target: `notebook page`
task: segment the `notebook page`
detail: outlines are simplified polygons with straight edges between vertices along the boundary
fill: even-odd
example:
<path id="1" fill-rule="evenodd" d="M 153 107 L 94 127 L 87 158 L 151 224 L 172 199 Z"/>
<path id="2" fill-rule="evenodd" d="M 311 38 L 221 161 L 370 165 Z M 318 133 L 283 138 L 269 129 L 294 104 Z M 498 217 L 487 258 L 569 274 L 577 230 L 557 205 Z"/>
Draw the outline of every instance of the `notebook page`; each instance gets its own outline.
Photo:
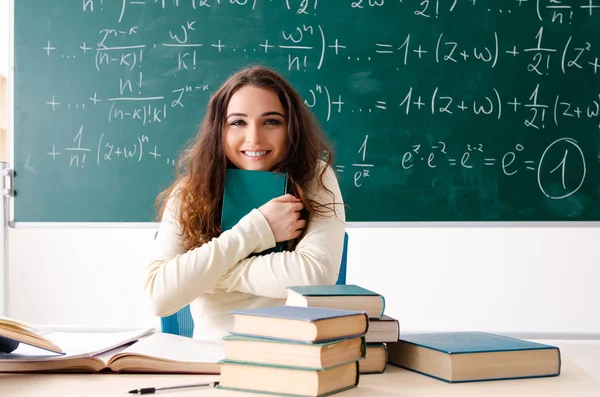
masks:
<path id="1" fill-rule="evenodd" d="M 139 341 L 121 352 L 121 354 L 129 353 L 142 355 L 167 360 L 187 362 L 215 363 L 225 358 L 223 341 L 204 341 L 166 333 L 155 333 Z"/>
<path id="2" fill-rule="evenodd" d="M 62 355 L 51 353 L 38 348 L 23 344 L 20 344 L 16 350 L 8 354 L 4 353 L 0 355 L 0 360 L 21 361 L 58 360 L 80 357 L 89 357 L 115 348 L 122 345 L 138 339 L 154 331 L 152 329 L 141 329 L 132 331 L 91 333 L 87 332 L 53 332 L 43 335 L 56 344 L 61 347 L 66 354 Z"/>

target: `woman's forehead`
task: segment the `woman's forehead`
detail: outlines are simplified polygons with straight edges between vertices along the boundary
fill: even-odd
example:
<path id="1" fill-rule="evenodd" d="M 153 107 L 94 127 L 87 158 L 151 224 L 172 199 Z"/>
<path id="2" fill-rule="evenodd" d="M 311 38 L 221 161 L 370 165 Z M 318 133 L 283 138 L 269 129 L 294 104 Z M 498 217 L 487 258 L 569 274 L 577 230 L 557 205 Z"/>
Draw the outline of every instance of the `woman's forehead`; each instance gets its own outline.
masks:
<path id="1" fill-rule="evenodd" d="M 227 106 L 227 114 L 232 112 L 239 113 L 244 113 L 249 116 L 274 111 L 284 113 L 284 108 L 277 93 L 271 89 L 247 85 L 235 91 L 231 97 Z"/>

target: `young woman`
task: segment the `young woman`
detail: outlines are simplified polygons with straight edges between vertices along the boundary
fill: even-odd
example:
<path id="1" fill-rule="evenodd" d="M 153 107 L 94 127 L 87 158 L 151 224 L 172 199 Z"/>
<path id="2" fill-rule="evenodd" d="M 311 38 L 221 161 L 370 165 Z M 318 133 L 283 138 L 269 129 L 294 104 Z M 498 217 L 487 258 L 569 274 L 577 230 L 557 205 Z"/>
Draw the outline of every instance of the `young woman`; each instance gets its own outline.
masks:
<path id="1" fill-rule="evenodd" d="M 179 161 L 176 181 L 157 198 L 161 224 L 145 274 L 145 289 L 156 316 L 170 315 L 189 303 L 194 323 L 194 337 L 204 339 L 220 339 L 231 330 L 233 318 L 228 311 L 264 306 L 283 304 L 287 294 L 286 287 L 291 285 L 334 284 L 337 278 L 342 255 L 345 217 L 342 199 L 337 179 L 331 168 L 331 151 L 320 132 L 313 116 L 296 91 L 277 73 L 262 67 L 253 67 L 241 71 L 229 78 L 210 99 L 205 118 L 194 141 Z M 288 173 L 290 193 L 274 199 L 247 214 L 230 230 L 220 233 L 220 216 L 226 167 Z M 278 242 L 291 240 L 292 251 L 250 256 L 273 247 Z"/>

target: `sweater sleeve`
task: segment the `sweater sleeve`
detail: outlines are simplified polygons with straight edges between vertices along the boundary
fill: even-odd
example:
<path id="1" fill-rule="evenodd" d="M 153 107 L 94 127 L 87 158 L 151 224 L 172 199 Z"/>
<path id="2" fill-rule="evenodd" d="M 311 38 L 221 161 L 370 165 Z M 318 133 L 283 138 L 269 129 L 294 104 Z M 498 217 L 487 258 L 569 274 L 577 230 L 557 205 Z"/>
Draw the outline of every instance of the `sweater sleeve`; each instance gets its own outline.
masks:
<path id="1" fill-rule="evenodd" d="M 277 299 L 285 299 L 287 295 L 287 287 L 293 285 L 305 285 L 334 284 L 337 279 L 342 256 L 345 227 L 345 214 L 340 189 L 335 174 L 329 166 L 324 174 L 323 183 L 331 192 L 318 187 L 316 180 L 308 190 L 313 192 L 312 199 L 321 204 L 330 204 L 327 208 L 331 208 L 331 204 L 335 204 L 335 212 L 321 215 L 313 215 L 309 220 L 305 235 L 297 245 L 294 251 L 287 251 L 248 258 L 241 261 L 219 280 L 216 287 L 230 292 L 237 291 Z"/>
<path id="2" fill-rule="evenodd" d="M 197 248 L 187 251 L 182 247 L 182 229 L 177 217 L 178 200 L 175 195 L 169 199 L 161 221 L 158 234 L 145 269 L 145 280 L 144 285 L 146 296 L 154 313 L 158 316 L 170 315 L 186 305 L 202 294 L 213 291 L 219 278 L 228 272 L 231 267 L 255 251 L 259 252 L 275 246 L 274 236 L 265 218 L 256 208 L 244 217 L 230 230 L 224 232 L 219 236 Z"/>

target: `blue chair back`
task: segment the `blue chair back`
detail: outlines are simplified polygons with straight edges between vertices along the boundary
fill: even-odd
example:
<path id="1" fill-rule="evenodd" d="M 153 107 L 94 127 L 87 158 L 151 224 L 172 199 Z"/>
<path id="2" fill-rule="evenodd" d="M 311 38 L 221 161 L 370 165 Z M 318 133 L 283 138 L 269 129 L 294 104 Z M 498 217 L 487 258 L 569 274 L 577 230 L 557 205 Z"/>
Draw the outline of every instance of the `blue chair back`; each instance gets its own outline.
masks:
<path id="1" fill-rule="evenodd" d="M 348 237 L 348 233 L 345 233 L 344 238 L 342 258 L 338 275 L 338 278 L 336 282 L 337 285 L 345 285 L 346 283 L 346 279 L 347 259 Z"/>
<path id="2" fill-rule="evenodd" d="M 161 317 L 161 329 L 163 333 L 167 333 L 189 337 L 193 337 L 193 333 L 194 325 L 193 319 L 191 315 L 189 304 L 184 307 L 175 313 L 169 316 Z"/>
<path id="3" fill-rule="evenodd" d="M 169 333 L 189 337 L 193 336 L 194 325 L 189 306 L 187 305 L 170 316 L 161 317 L 161 329 L 163 333 Z M 346 284 L 347 253 L 348 241 L 348 234 L 345 232 L 342 258 L 338 278 L 335 284 L 342 285 Z"/>

